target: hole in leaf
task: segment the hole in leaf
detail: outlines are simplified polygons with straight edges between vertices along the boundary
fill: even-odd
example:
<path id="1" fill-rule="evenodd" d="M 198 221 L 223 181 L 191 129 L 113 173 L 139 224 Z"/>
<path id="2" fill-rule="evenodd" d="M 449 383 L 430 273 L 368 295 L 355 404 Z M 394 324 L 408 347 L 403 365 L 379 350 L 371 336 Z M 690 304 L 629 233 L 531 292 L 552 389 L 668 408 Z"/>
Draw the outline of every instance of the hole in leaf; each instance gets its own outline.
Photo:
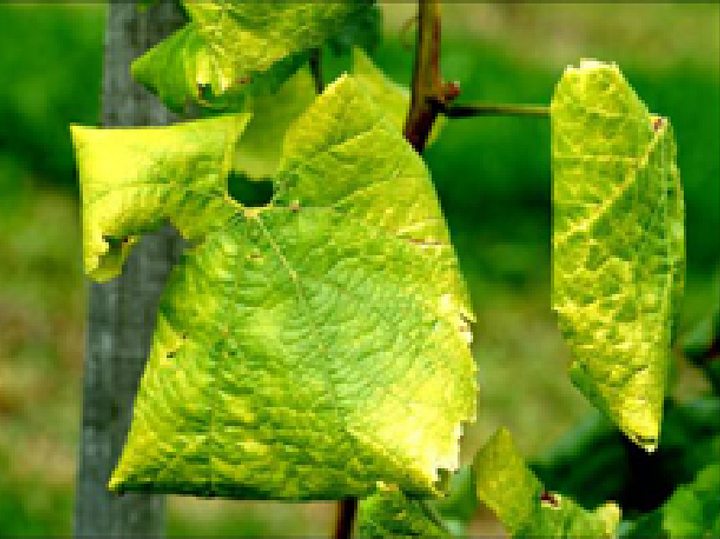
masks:
<path id="1" fill-rule="evenodd" d="M 246 175 L 236 171 L 232 171 L 228 178 L 228 193 L 231 198 L 246 207 L 259 207 L 264 206 L 270 203 L 274 194 L 274 186 L 272 181 L 268 180 L 252 180 Z"/>

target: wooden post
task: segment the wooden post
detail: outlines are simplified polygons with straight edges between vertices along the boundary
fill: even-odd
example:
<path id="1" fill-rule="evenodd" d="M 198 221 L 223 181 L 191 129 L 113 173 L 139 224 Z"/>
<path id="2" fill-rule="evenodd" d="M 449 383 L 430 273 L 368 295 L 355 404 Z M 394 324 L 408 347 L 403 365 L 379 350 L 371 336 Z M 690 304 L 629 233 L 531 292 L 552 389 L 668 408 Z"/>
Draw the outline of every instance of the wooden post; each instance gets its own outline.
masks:
<path id="1" fill-rule="evenodd" d="M 106 284 L 90 283 L 85 352 L 82 420 L 75 511 L 75 536 L 80 537 L 155 537 L 164 535 L 164 499 L 160 496 L 129 494 L 119 497 L 108 493 L 107 482 L 119 456 L 129 428 L 135 394 L 150 346 L 155 323 L 157 303 L 168 273 L 181 251 L 181 240 L 173 229 L 167 227 L 157 233 L 148 235 L 134 248 L 121 276 Z M 129 71 L 131 61 L 183 23 L 183 17 L 175 2 L 161 1 L 144 10 L 129 0 L 111 0 L 108 6 L 102 98 L 102 121 L 105 126 L 163 125 L 173 121 L 172 117 L 156 98 L 132 81 Z"/>

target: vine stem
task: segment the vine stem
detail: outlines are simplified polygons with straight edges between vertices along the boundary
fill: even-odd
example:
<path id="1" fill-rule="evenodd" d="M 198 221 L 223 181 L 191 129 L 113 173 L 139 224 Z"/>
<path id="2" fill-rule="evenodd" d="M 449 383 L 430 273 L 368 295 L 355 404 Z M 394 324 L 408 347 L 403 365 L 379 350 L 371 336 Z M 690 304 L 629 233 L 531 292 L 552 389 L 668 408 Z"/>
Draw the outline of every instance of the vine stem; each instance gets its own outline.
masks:
<path id="1" fill-rule="evenodd" d="M 441 77 L 440 68 L 440 45 L 441 27 L 440 4 L 439 0 L 419 0 L 418 7 L 417 42 L 412 76 L 411 97 L 411 104 L 404 130 L 404 136 L 417 152 L 422 154 L 434 122 L 439 112 L 438 104 L 445 106 L 459 94 L 459 87 L 454 84 L 444 84 Z"/>
<path id="2" fill-rule="evenodd" d="M 334 534 L 332 539 L 351 539 L 355 519 L 357 514 L 358 502 L 358 498 L 348 498 L 338 502 Z"/>

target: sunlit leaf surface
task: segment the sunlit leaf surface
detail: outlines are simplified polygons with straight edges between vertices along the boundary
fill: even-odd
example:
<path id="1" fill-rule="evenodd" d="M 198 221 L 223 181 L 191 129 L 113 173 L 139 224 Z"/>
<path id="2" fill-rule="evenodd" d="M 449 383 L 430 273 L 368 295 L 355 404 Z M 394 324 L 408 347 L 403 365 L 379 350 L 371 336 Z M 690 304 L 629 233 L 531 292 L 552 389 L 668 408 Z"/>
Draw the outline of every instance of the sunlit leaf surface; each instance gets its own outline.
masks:
<path id="1" fill-rule="evenodd" d="M 615 66 L 586 60 L 579 68 L 569 67 L 558 84 L 552 103 L 553 231 L 553 308 L 557 313 L 560 327 L 574 357 L 569 372 L 575 384 L 597 407 L 605 412 L 633 440 L 650 451 L 656 447 L 666 384 L 673 322 L 681 295 L 684 272 L 684 208 L 673 134 L 668 119 L 652 116 Z"/>
<path id="2" fill-rule="evenodd" d="M 110 485 L 113 490 L 144 490 L 251 498 L 296 499 L 333 499 L 371 494 L 379 481 L 415 495 L 432 495 L 439 468 L 456 469 L 460 426 L 475 416 L 475 369 L 469 349 L 471 311 L 437 198 L 424 163 L 353 78 L 342 77 L 329 87 L 287 132 L 273 203 L 261 208 L 242 208 L 185 255 L 171 277 L 160 306 L 154 345 L 135 405 L 132 429 Z"/>
<path id="3" fill-rule="evenodd" d="M 187 239 L 195 239 L 235 212 L 226 201 L 226 184 L 232 161 L 236 141 L 249 119 L 249 115 L 229 115 L 165 127 L 102 129 L 73 126 L 72 133 L 78 166 L 83 207 L 83 246 L 85 271 L 97 281 L 106 281 L 119 274 L 132 245 L 140 234 L 154 229 L 169 219 Z"/>

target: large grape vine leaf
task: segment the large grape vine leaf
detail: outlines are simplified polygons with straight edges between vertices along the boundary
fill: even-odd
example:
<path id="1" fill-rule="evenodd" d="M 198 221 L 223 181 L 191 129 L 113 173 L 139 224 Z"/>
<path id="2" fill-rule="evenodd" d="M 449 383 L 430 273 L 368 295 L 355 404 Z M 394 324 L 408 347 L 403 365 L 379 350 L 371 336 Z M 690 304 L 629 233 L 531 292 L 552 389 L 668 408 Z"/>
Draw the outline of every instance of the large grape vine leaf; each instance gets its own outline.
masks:
<path id="1" fill-rule="evenodd" d="M 338 0 L 331 2 L 244 1 L 236 0 L 184 0 L 184 4 L 191 20 L 188 24 L 154 47 L 133 63 L 132 70 L 134 77 L 157 94 L 173 110 L 182 110 L 191 104 L 218 109 L 243 110 L 248 104 L 245 98 L 249 88 L 253 88 L 252 94 L 263 94 L 276 91 L 284 81 L 294 73 L 306 59 L 308 50 L 320 46 L 328 39 L 342 31 L 350 21 L 367 13 L 373 5 L 372 0 Z"/>
<path id="2" fill-rule="evenodd" d="M 611 502 L 601 506 L 594 511 L 588 511 L 566 496 L 546 491 L 542 484 L 527 466 L 518 451 L 508 430 L 501 427 L 476 455 L 473 464 L 477 497 L 489 507 L 514 537 L 579 537 L 610 538 L 614 536 L 620 520 L 620 508 Z"/>
<path id="3" fill-rule="evenodd" d="M 270 499 L 332 499 L 369 495 L 380 481 L 414 495 L 434 495 L 438 469 L 455 469 L 462 423 L 475 417 L 475 368 L 469 349 L 471 310 L 440 208 L 424 163 L 356 81 L 346 75 L 331 85 L 286 133 L 283 161 L 275 178 L 277 192 L 273 202 L 262 208 L 242 208 L 184 254 L 162 297 L 153 347 L 136 401 L 132 428 L 109 487 L 115 491 L 141 490 Z"/>
<path id="4" fill-rule="evenodd" d="M 553 308 L 558 313 L 559 326 L 574 355 L 569 374 L 576 385 L 596 406 L 607 414 L 632 440 L 651 451 L 657 444 L 669 362 L 673 320 L 677 313 L 684 275 L 684 206 L 678 170 L 675 163 L 676 147 L 668 119 L 652 116 L 615 65 L 585 60 L 579 68 L 569 67 L 558 84 L 552 103 L 553 229 Z"/>
<path id="5" fill-rule="evenodd" d="M 161 127 L 102 129 L 72 125 L 71 130 L 77 158 L 83 206 L 83 245 L 85 272 L 98 281 L 107 281 L 120 273 L 123 263 L 140 234 L 158 227 L 168 218 L 187 239 L 196 239 L 234 213 L 231 206 L 226 203 L 227 176 L 231 168 L 237 139 L 251 117 L 246 114 L 238 114 Z"/>

